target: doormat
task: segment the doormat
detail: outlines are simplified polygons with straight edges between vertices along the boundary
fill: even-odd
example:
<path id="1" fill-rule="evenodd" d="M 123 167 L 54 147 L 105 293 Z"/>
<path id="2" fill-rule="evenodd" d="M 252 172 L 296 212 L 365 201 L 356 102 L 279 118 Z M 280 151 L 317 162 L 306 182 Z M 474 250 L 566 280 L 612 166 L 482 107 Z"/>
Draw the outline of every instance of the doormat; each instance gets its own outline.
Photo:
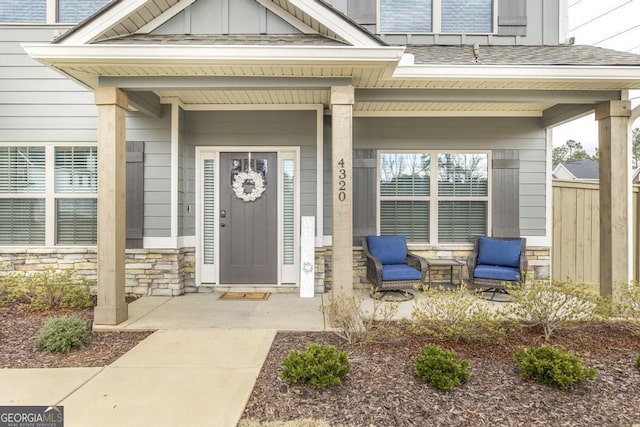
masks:
<path id="1" fill-rule="evenodd" d="M 270 293 L 268 292 L 225 292 L 218 298 L 224 300 L 268 300 Z"/>

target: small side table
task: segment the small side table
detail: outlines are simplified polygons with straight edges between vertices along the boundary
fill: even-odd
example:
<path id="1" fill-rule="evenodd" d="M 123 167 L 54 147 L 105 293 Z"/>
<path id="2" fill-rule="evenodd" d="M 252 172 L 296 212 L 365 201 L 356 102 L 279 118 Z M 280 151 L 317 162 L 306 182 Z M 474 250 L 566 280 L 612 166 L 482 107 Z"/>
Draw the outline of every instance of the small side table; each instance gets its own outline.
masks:
<path id="1" fill-rule="evenodd" d="M 462 284 L 462 272 L 464 264 L 463 262 L 453 259 L 427 259 L 428 269 L 428 279 L 429 287 L 431 287 L 432 282 L 432 278 L 431 273 L 432 267 L 450 267 L 450 284 L 453 285 L 454 272 L 454 268 L 457 267 L 459 271 L 458 272 L 459 284 Z"/>

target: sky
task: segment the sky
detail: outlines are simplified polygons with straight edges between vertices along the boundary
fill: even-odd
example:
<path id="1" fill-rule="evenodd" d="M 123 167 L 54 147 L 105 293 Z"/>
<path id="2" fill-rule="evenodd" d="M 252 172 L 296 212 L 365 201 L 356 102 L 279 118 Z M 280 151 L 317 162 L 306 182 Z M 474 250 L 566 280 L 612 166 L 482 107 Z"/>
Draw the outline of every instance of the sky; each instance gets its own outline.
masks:
<path id="1" fill-rule="evenodd" d="M 640 0 L 568 0 L 569 4 L 568 25 L 570 37 L 575 37 L 575 44 L 584 44 L 633 53 L 640 54 Z M 597 146 L 597 125 L 593 113 L 584 117 L 553 129 L 553 140 L 554 146 L 563 145 L 567 140 L 571 139 L 581 142 L 588 153 L 592 154 Z M 640 105 L 640 91 L 632 91 L 630 95 L 632 99 L 632 106 Z M 636 122 L 634 127 L 640 127 L 640 122 Z"/>

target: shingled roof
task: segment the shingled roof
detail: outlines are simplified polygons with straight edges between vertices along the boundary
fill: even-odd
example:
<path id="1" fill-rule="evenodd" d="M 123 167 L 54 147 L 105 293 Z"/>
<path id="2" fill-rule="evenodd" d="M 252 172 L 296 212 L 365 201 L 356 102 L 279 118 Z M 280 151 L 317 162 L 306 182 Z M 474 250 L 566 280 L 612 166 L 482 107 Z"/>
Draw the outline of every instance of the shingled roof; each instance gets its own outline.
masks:
<path id="1" fill-rule="evenodd" d="M 616 51 L 593 46 L 579 45 L 539 46 L 493 46 L 483 45 L 479 46 L 477 58 L 474 54 L 474 49 L 472 45 L 453 46 L 432 45 L 428 46 L 408 46 L 406 52 L 414 55 L 416 64 L 467 65 L 538 65 L 547 66 L 556 65 L 579 66 L 640 66 L 640 55 Z"/>
<path id="2" fill-rule="evenodd" d="M 190 35 L 178 34 L 174 35 L 156 34 L 133 34 L 99 41 L 97 44 L 109 44 L 168 45 L 268 45 L 272 46 L 277 45 L 300 46 L 300 45 L 319 46 L 341 46 L 346 44 L 340 41 L 320 35 L 307 34 L 275 35 L 254 34 L 242 35 Z"/>

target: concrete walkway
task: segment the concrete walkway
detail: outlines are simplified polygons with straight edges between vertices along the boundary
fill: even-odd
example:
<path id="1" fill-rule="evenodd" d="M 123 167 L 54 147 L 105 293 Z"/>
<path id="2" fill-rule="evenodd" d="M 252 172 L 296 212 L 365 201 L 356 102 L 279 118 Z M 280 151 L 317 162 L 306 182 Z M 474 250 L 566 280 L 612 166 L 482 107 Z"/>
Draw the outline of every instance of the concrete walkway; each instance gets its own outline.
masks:
<path id="1" fill-rule="evenodd" d="M 117 327 L 102 327 L 98 329 L 158 330 L 109 366 L 98 368 L 0 369 L 0 405 L 63 405 L 65 414 L 65 427 L 108 426 L 198 426 L 231 427 L 237 425 L 277 330 L 324 330 L 323 295 L 303 300 L 293 293 L 271 294 L 267 301 L 234 301 L 218 300 L 219 294 L 192 294 L 180 297 L 145 297 L 129 304 L 129 319 Z"/>
<path id="2" fill-rule="evenodd" d="M 242 413 L 275 335 L 275 330 L 188 329 L 157 331 L 111 365 L 101 368 L 17 369 L 0 369 L 0 405 L 63 405 L 65 414 L 65 427 L 160 426 L 236 426 Z"/>
<path id="3" fill-rule="evenodd" d="M 129 304 L 129 319 L 117 327 L 101 327 L 101 329 L 126 329 L 130 330 L 153 329 L 157 331 L 109 366 L 97 368 L 23 369 L 0 369 L 0 405 L 63 405 L 65 414 L 65 427 L 136 426 L 190 426 L 233 427 L 237 425 L 277 330 L 327 330 L 321 306 L 327 303 L 325 294 L 304 300 L 294 293 L 273 293 L 268 300 L 252 301 L 236 301 L 218 300 L 219 294 L 191 294 L 179 297 L 145 297 Z M 401 302 L 397 317 L 409 317 L 415 302 Z M 363 309 L 371 312 L 374 302 L 363 292 Z"/>

